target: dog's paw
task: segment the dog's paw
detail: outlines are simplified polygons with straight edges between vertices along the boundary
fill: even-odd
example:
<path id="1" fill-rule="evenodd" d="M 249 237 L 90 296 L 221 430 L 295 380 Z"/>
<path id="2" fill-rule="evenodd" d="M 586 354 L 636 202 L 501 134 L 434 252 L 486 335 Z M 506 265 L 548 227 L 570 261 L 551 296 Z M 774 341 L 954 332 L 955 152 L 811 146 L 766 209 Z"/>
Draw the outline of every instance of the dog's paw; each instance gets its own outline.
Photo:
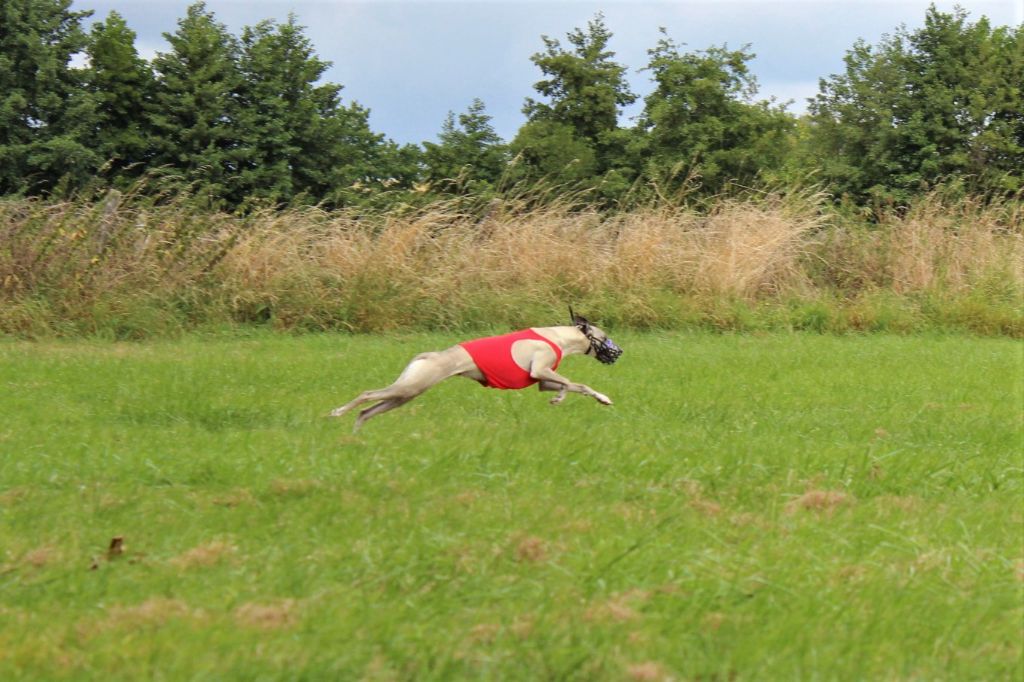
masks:
<path id="1" fill-rule="evenodd" d="M 331 411 L 329 415 L 331 417 L 339 417 L 345 415 L 345 407 L 340 407 Z"/>
<path id="2" fill-rule="evenodd" d="M 611 399 L 603 394 L 595 393 L 594 397 L 597 401 L 603 405 L 612 405 L 613 403 Z"/>

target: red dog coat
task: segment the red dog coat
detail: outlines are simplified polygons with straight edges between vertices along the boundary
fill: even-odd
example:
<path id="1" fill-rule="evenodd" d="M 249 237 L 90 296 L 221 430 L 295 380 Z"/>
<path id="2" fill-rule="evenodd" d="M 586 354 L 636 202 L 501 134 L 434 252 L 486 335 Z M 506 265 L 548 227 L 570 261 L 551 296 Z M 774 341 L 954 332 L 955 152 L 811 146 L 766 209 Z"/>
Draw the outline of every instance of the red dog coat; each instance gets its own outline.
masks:
<path id="1" fill-rule="evenodd" d="M 552 368 L 557 368 L 562 356 L 561 350 L 557 345 L 530 329 L 526 329 L 517 332 L 463 342 L 459 344 L 467 351 L 485 378 L 487 387 L 506 389 L 522 389 L 539 381 L 531 377 L 529 371 L 523 369 L 516 364 L 512 355 L 512 346 L 514 342 L 526 339 L 544 341 L 552 347 L 556 354 L 556 360 Z"/>

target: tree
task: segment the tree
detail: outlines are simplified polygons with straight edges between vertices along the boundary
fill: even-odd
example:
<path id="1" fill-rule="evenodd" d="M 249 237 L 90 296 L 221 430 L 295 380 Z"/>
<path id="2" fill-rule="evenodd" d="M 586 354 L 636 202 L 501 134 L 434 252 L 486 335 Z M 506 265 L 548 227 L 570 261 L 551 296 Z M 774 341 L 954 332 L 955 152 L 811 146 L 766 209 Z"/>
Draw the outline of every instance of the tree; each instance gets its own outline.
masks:
<path id="1" fill-rule="evenodd" d="M 136 35 L 117 12 L 111 12 L 105 21 L 93 25 L 87 49 L 89 64 L 86 74 L 86 87 L 93 101 L 95 109 L 90 144 L 102 161 L 109 164 L 111 174 L 125 174 L 130 166 L 134 175 L 141 173 L 149 159 L 148 118 L 155 81 L 148 63 L 139 56 L 135 46 Z"/>
<path id="2" fill-rule="evenodd" d="M 408 170 L 404 168 L 407 154 L 369 128 L 369 111 L 355 103 L 343 106 L 340 96 L 343 86 L 331 83 L 318 84 L 331 64 L 316 57 L 313 46 L 292 15 L 284 25 L 267 20 L 243 30 L 239 63 L 242 80 L 239 87 L 237 120 L 239 177 L 231 195 L 236 203 L 254 197 L 279 202 L 292 201 L 301 196 L 316 202 L 326 198 L 332 203 L 350 203 L 360 198 L 359 188 L 401 185 L 407 181 Z"/>
<path id="3" fill-rule="evenodd" d="M 916 194 L 948 181 L 962 182 L 971 190 L 986 192 L 1013 192 L 1021 189 L 1024 164 L 1024 97 L 1019 86 L 1024 78 L 1024 55 L 1020 29 L 992 28 L 985 17 L 971 25 L 962 9 L 948 15 L 930 7 L 923 27 L 913 31 L 903 27 L 874 48 L 859 40 L 845 56 L 845 72 L 820 81 L 820 92 L 812 103 L 813 143 L 835 193 L 863 200 L 904 203 Z"/>
<path id="4" fill-rule="evenodd" d="M 586 32 L 578 28 L 566 35 L 574 50 L 565 51 L 558 40 L 542 36 L 547 52 L 534 54 L 531 59 L 549 78 L 535 83 L 534 88 L 550 100 L 548 104 L 528 99 L 523 110 L 531 121 L 546 120 L 570 125 L 577 136 L 592 143 L 598 143 L 602 135 L 616 129 L 621 108 L 634 102 L 637 96 L 631 92 L 625 79 L 626 67 L 610 60 L 616 54 L 606 48 L 613 34 L 605 26 L 602 14 L 598 14 L 588 25 Z"/>
<path id="5" fill-rule="evenodd" d="M 594 179 L 598 170 L 597 156 L 594 147 L 578 137 L 572 127 L 566 124 L 547 120 L 527 122 L 519 131 L 511 146 L 511 151 L 515 156 L 512 167 L 514 179 L 529 181 L 545 179 L 559 186 L 578 186 Z"/>
<path id="6" fill-rule="evenodd" d="M 158 79 L 150 120 L 154 137 L 154 164 L 169 166 L 182 172 L 188 181 L 195 182 L 212 198 L 219 199 L 228 196 L 235 182 L 238 160 L 237 99 L 241 78 L 238 67 L 238 43 L 206 8 L 202 1 L 189 6 L 186 17 L 178 21 L 178 30 L 173 34 L 163 34 L 171 45 L 170 53 L 158 53 L 153 63 Z"/>
<path id="7" fill-rule="evenodd" d="M 330 205 L 365 204 L 368 196 L 381 190 L 409 188 L 419 173 L 419 156 L 418 147 L 411 145 L 400 146 L 373 131 L 369 124 L 369 110 L 354 102 L 345 107 L 336 102 L 324 111 L 317 127 L 319 137 L 309 141 L 312 146 L 306 150 L 314 162 L 309 164 L 311 193 L 314 197 L 325 198 Z M 316 146 L 315 139 L 324 141 Z"/>
<path id="8" fill-rule="evenodd" d="M 81 87 L 82 71 L 70 66 L 72 57 L 86 46 L 86 38 L 80 22 L 92 12 L 70 12 L 71 0 L 0 0 L 0 193 L 52 190 L 62 178 L 74 185 L 83 182 L 97 163 L 97 155 L 82 142 L 92 116 L 91 103 Z"/>
<path id="9" fill-rule="evenodd" d="M 319 183 L 314 178 L 320 169 L 309 167 L 323 159 L 323 155 L 307 156 L 304 152 L 312 148 L 329 144 L 329 140 L 318 137 L 322 132 L 321 118 L 332 113 L 337 105 L 340 86 L 330 84 L 315 86 L 330 64 L 319 59 L 292 14 L 284 25 L 268 20 L 244 29 L 241 40 L 240 68 L 242 75 L 239 97 L 238 125 L 240 141 L 238 194 L 287 201 L 299 193 L 314 190 Z"/>
<path id="10" fill-rule="evenodd" d="M 436 184 L 446 181 L 459 181 L 458 190 L 465 193 L 484 191 L 491 189 L 499 182 L 508 160 L 507 148 L 490 123 L 491 117 L 485 113 L 484 103 L 479 99 L 474 99 L 467 111 L 457 117 L 450 111 L 439 135 L 439 143 L 424 142 L 424 162 L 426 169 L 426 179 Z"/>
<path id="11" fill-rule="evenodd" d="M 623 108 L 636 100 L 625 79 L 626 67 L 611 60 L 615 53 L 607 49 L 612 34 L 605 25 L 602 14 L 598 14 L 584 30 L 577 28 L 566 36 L 572 48 L 565 50 L 558 40 L 542 36 L 547 51 L 533 55 L 531 59 L 547 77 L 533 87 L 549 101 L 541 102 L 528 98 L 524 107 L 528 121 L 512 144 L 512 152 L 527 163 L 527 177 L 555 173 L 558 180 L 581 180 L 584 174 L 601 175 L 616 165 L 618 118 Z"/>
<path id="12" fill-rule="evenodd" d="M 731 181 L 748 184 L 756 180 L 762 171 L 779 166 L 783 162 L 786 136 L 794 123 L 782 108 L 767 101 L 754 102 L 758 84 L 746 65 L 755 56 L 746 49 L 731 51 L 723 47 L 712 47 L 702 51 L 685 53 L 666 35 L 650 53 L 648 68 L 656 88 L 645 100 L 645 108 L 638 125 L 645 135 L 641 145 L 647 177 L 671 188 L 690 172 L 699 174 L 702 189 L 709 193 L 719 192 Z"/>

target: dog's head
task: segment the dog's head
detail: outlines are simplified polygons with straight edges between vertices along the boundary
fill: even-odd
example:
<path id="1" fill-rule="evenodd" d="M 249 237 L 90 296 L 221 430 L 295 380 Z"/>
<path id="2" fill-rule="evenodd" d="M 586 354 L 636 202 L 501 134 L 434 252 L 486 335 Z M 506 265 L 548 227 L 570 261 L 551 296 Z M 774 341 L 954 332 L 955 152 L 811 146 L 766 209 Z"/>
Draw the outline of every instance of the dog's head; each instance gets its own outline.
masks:
<path id="1" fill-rule="evenodd" d="M 623 350 L 609 338 L 606 333 L 591 323 L 585 318 L 576 314 L 570 306 L 569 310 L 573 325 L 585 335 L 590 343 L 590 347 L 584 354 L 593 353 L 596 359 L 605 364 L 612 364 L 622 355 Z"/>

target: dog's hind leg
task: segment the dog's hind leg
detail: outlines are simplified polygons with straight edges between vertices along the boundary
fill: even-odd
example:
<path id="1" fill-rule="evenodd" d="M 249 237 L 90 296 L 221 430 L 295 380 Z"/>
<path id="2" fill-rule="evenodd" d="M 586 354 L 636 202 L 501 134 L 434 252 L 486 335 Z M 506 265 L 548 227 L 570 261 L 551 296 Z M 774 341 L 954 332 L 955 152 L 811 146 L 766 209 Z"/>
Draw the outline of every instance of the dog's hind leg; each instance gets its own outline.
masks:
<path id="1" fill-rule="evenodd" d="M 350 402 L 332 411 L 330 416 L 339 417 L 365 402 L 374 401 L 386 402 L 396 400 L 400 402 L 380 411 L 374 412 L 360 421 L 364 421 L 370 417 L 398 406 L 416 397 L 441 381 L 464 368 L 455 361 L 450 353 L 427 352 L 416 356 L 402 372 L 393 384 L 385 388 L 366 391 Z M 379 406 L 374 406 L 371 410 Z"/>
<path id="2" fill-rule="evenodd" d="M 378 415 L 401 406 L 410 401 L 413 398 L 391 398 L 378 403 L 361 411 L 357 418 L 353 428 L 353 432 L 357 432 L 363 424 L 371 418 Z"/>
<path id="3" fill-rule="evenodd" d="M 383 401 L 398 397 L 414 397 L 430 386 L 427 386 L 409 396 L 410 390 L 415 384 L 409 380 L 415 375 L 423 356 L 417 356 L 409 364 L 395 381 L 389 386 L 384 388 L 365 391 L 348 403 L 334 410 L 330 414 L 333 418 L 342 416 L 354 408 L 366 402 L 373 401 Z"/>
<path id="4" fill-rule="evenodd" d="M 333 417 L 339 417 L 361 404 L 369 401 L 380 400 L 384 400 L 390 397 L 389 392 L 390 387 L 387 388 L 365 391 L 353 400 L 346 404 L 333 410 L 329 415 Z"/>

